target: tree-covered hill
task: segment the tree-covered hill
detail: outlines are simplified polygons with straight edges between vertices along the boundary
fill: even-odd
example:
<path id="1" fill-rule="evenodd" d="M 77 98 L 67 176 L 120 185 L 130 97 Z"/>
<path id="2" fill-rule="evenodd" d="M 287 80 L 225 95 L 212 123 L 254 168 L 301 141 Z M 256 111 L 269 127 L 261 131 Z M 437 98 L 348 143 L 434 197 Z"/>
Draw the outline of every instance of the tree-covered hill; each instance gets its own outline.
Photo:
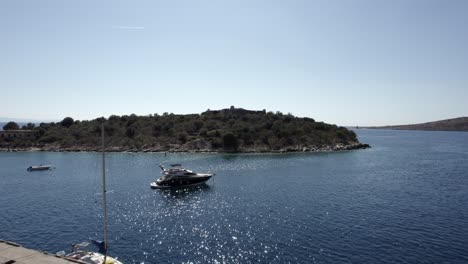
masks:
<path id="1" fill-rule="evenodd" d="M 364 148 L 368 146 L 359 142 L 355 133 L 343 127 L 339 127 L 321 122 L 316 122 L 311 118 L 301 118 L 279 112 L 253 111 L 231 107 L 232 108 L 214 111 L 208 110 L 200 114 L 177 115 L 168 113 L 143 116 L 129 115 L 119 116 L 113 115 L 108 118 L 99 118 L 89 121 L 80 121 L 67 117 L 57 123 L 41 123 L 37 128 L 33 125 L 25 126 L 21 129 L 34 131 L 34 138 L 24 138 L 0 137 L 0 148 L 13 148 L 19 149 L 36 148 L 42 150 L 63 150 L 67 151 L 98 150 L 100 146 L 100 126 L 104 122 L 107 148 L 111 151 L 208 151 L 231 152 L 272 152 L 295 151 L 332 150 Z"/>

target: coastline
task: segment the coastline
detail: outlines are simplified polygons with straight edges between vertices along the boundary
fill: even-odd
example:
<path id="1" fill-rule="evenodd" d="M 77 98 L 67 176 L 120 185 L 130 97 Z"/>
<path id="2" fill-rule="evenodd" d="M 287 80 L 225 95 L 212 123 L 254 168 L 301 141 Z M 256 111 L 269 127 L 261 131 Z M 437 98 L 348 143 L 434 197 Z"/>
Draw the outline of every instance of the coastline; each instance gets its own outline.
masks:
<path id="1" fill-rule="evenodd" d="M 276 150 L 265 147 L 260 147 L 245 149 L 240 149 L 236 151 L 228 151 L 220 149 L 194 149 L 184 148 L 183 146 L 166 148 L 150 146 L 138 148 L 110 146 L 106 148 L 106 152 L 140 153 L 227 153 L 238 154 L 261 153 L 287 153 L 310 152 L 331 152 L 355 150 L 370 148 L 370 145 L 361 143 L 353 143 L 351 144 L 340 144 L 320 146 L 312 146 L 308 147 L 302 146 L 293 146 Z M 77 146 L 65 147 L 54 145 L 46 145 L 48 146 L 14 147 L 8 148 L 0 147 L 0 152 L 97 152 L 101 151 L 101 147 L 89 146 Z"/>

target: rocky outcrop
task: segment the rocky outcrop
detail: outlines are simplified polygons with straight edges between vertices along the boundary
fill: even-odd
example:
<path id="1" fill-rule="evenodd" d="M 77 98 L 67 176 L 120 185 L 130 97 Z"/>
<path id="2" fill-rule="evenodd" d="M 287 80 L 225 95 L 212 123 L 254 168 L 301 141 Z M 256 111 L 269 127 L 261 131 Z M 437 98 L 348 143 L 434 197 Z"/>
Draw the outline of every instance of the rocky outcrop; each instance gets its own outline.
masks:
<path id="1" fill-rule="evenodd" d="M 169 146 L 153 145 L 155 146 L 143 146 L 140 148 L 121 146 L 112 146 L 106 147 L 106 152 L 176 152 L 199 153 L 224 153 L 225 151 L 218 149 L 213 149 L 209 142 L 199 142 L 195 144 L 184 144 L 186 145 L 173 144 Z M 357 143 L 347 144 L 348 145 L 343 144 L 315 146 L 303 146 L 301 145 L 272 150 L 264 146 L 248 148 L 249 149 L 240 149 L 235 153 L 280 153 L 303 152 L 322 152 L 345 151 L 370 148 L 368 144 Z M 101 147 L 89 146 L 74 146 L 64 147 L 54 144 L 49 145 L 30 147 L 0 148 L 0 151 L 6 152 L 9 151 L 15 152 L 20 151 L 37 151 L 60 152 L 94 152 L 101 151 Z"/>

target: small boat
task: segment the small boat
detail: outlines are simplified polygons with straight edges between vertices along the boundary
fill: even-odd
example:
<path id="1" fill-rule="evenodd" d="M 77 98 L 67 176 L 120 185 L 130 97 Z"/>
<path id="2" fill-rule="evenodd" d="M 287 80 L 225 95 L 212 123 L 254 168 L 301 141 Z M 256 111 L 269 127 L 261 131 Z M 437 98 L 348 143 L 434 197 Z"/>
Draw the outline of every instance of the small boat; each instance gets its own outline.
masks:
<path id="1" fill-rule="evenodd" d="M 150 187 L 154 189 L 165 189 L 174 188 L 189 187 L 199 185 L 204 183 L 216 174 L 210 173 L 197 173 L 193 171 L 183 168 L 181 164 L 172 164 L 170 169 L 167 169 L 160 165 L 162 172 L 163 176 L 158 179 L 150 184 Z"/>
<path id="2" fill-rule="evenodd" d="M 66 254 L 63 251 L 58 253 L 57 255 L 62 256 L 68 259 L 76 261 L 81 261 L 78 263 L 95 264 L 103 264 L 101 263 L 110 264 L 122 264 L 122 262 L 107 255 L 106 256 L 106 251 L 104 242 L 93 240 L 92 243 L 99 247 L 99 252 L 93 252 L 89 247 L 91 244 L 87 242 L 81 242 L 83 243 L 73 245 L 72 253 Z"/>
<path id="3" fill-rule="evenodd" d="M 37 166 L 31 166 L 27 168 L 27 171 L 35 171 L 48 170 L 52 168 L 52 166 L 50 165 L 39 165 Z"/>

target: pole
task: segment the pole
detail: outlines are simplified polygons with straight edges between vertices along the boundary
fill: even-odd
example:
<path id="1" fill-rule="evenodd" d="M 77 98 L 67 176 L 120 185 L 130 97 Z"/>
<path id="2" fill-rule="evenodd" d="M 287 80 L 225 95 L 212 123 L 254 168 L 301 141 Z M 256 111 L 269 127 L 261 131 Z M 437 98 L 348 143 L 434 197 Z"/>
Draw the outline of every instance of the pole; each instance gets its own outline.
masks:
<path id="1" fill-rule="evenodd" d="M 104 259 L 103 264 L 107 263 L 106 262 L 107 254 L 107 208 L 106 203 L 107 205 L 106 198 L 106 187 L 105 166 L 105 150 L 104 129 L 104 124 L 101 124 L 102 144 L 102 181 L 103 201 L 103 226 L 104 224 L 103 231 L 104 251 Z"/>

